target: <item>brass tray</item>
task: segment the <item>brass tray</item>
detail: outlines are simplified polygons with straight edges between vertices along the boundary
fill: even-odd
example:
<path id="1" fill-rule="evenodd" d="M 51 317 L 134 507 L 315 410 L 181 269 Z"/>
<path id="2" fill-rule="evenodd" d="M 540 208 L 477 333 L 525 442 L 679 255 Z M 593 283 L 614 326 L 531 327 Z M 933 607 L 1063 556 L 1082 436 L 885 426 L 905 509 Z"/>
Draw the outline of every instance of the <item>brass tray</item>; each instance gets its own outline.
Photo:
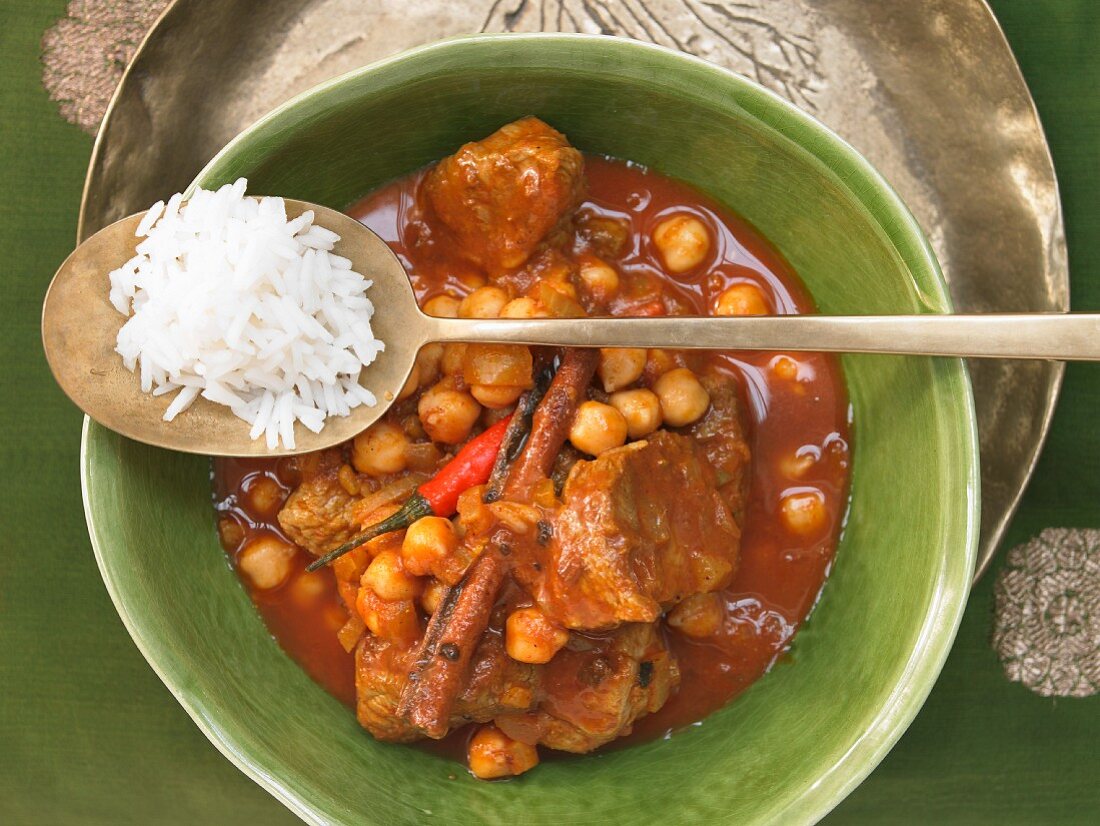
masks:
<path id="1" fill-rule="evenodd" d="M 990 9 L 980 0 L 467 0 L 174 0 L 155 24 L 125 73 L 101 127 L 88 170 L 79 224 L 80 238 L 187 185 L 208 159 L 238 132 L 279 103 L 321 81 L 393 53 L 443 37 L 479 31 L 577 31 L 628 36 L 692 52 L 757 80 L 819 118 L 866 155 L 901 194 L 930 238 L 960 311 L 1066 311 L 1069 307 L 1067 259 L 1057 183 L 1045 138 L 1032 100 L 1009 47 Z M 1048 429 L 1065 367 L 1057 363 L 987 361 L 971 363 L 980 430 L 983 496 L 981 548 L 976 576 L 986 568 L 1023 493 Z"/>

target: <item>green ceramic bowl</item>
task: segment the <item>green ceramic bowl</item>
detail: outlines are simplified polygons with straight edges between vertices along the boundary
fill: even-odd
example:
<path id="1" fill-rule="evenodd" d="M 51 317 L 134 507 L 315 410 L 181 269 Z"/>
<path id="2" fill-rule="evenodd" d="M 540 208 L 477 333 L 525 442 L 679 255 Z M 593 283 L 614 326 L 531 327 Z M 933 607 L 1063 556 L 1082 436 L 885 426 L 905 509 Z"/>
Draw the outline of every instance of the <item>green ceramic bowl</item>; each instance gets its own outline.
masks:
<path id="1" fill-rule="evenodd" d="M 207 461 L 128 442 L 93 423 L 86 428 L 81 466 L 87 518 L 102 574 L 119 612 L 142 652 L 205 734 L 236 765 L 307 821 L 345 823 L 661 823 L 806 823 L 822 817 L 869 773 L 910 723 L 939 673 L 963 610 L 976 548 L 979 494 L 975 420 L 967 376 L 961 361 L 855 355 L 843 360 L 854 417 L 855 447 L 850 514 L 831 577 L 811 619 L 796 637 L 791 656 L 727 708 L 671 739 L 604 754 L 549 762 L 514 783 L 479 783 L 451 762 L 415 749 L 377 743 L 361 730 L 350 712 L 309 679 L 274 643 L 229 567 L 214 532 Z M 824 313 L 946 312 L 951 308 L 935 259 L 907 208 L 862 157 L 819 123 L 752 82 L 699 60 L 634 42 L 597 36 L 477 36 L 435 44 L 374 64 L 311 90 L 272 113 L 227 145 L 196 181 L 212 187 L 246 174 L 253 192 L 276 193 L 340 207 L 389 179 L 419 167 L 517 117 L 537 113 L 585 150 L 632 159 L 703 189 L 754 224 L 791 261 Z"/>

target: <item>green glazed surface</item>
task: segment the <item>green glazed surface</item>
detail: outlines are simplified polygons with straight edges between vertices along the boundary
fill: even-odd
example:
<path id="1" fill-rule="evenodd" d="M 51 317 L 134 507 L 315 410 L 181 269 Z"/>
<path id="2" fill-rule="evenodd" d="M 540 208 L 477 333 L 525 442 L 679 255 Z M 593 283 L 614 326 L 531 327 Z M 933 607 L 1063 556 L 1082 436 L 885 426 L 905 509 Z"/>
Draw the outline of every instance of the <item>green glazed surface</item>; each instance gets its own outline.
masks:
<path id="1" fill-rule="evenodd" d="M 85 431 L 81 469 L 86 513 L 101 572 L 121 617 L 145 656 L 202 730 L 228 758 L 307 821 L 348 823 L 812 823 L 835 805 L 878 763 L 915 715 L 947 656 L 965 601 L 976 548 L 978 503 L 976 431 L 968 381 L 961 361 L 854 355 L 843 360 L 855 420 L 852 504 L 837 560 L 818 607 L 796 638 L 790 657 L 727 708 L 667 741 L 545 764 L 521 779 L 503 784 L 474 781 L 458 765 L 415 749 L 378 743 L 360 730 L 350 712 L 311 681 L 271 640 L 220 548 L 213 528 L 207 460 L 136 445 L 90 422 Z M 749 81 L 689 57 L 628 41 L 570 35 L 469 37 L 426 47 L 346 75 L 289 102 L 233 141 L 195 182 L 208 188 L 246 175 L 252 190 L 339 206 L 524 114 L 540 115 L 585 150 L 632 159 L 695 185 L 751 221 L 791 261 L 824 313 L 944 312 L 950 307 L 936 263 L 909 212 L 867 162 L 823 126 Z"/>

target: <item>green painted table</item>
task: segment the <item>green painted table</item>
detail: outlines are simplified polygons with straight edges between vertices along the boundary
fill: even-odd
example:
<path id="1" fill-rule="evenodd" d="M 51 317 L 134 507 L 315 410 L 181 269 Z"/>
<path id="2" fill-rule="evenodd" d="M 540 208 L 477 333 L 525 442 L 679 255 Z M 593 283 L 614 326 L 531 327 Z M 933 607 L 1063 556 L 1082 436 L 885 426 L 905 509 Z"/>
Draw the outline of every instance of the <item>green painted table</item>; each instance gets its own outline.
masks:
<path id="1" fill-rule="evenodd" d="M 292 815 L 229 764 L 202 736 L 141 657 L 125 632 L 101 583 L 86 536 L 77 471 L 80 416 L 52 383 L 39 346 L 38 320 L 42 296 L 52 273 L 73 245 L 79 196 L 92 141 L 60 118 L 41 86 L 39 38 L 64 10 L 65 0 L 0 0 L 0 259 L 4 289 L 0 306 L 0 824 L 294 822 Z M 925 708 L 904 738 L 871 777 L 828 818 L 831 823 L 1079 823 L 1100 821 L 1100 695 L 1084 700 L 1047 700 L 1006 681 L 989 645 L 995 565 L 973 594 L 953 653 Z M 1075 308 L 1100 310 L 1100 5 L 1093 0 L 994 0 L 993 5 L 1023 68 L 1049 136 L 1064 198 Z M 1011 544 L 1027 540 L 1045 526 L 1100 527 L 1100 429 L 1095 424 L 1100 398 L 1100 365 L 1070 365 L 1047 449 L 1007 540 Z"/>

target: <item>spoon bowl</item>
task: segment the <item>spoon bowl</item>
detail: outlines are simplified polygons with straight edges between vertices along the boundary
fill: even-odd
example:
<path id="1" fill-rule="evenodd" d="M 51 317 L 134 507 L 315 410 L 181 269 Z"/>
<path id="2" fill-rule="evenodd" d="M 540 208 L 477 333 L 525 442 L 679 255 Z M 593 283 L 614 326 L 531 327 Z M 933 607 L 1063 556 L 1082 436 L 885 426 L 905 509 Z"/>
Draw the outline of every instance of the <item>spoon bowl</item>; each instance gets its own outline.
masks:
<path id="1" fill-rule="evenodd" d="M 377 310 L 371 322 L 375 334 L 387 346 L 361 375 L 361 383 L 379 399 L 375 406 L 360 405 L 345 417 L 329 417 L 319 434 L 295 423 L 295 448 L 268 449 L 265 439 L 250 439 L 248 424 L 225 407 L 200 397 L 170 423 L 162 420 L 172 395 L 155 396 L 141 391 L 139 375 L 126 369 L 114 346 L 118 332 L 127 319 L 109 302 L 107 274 L 131 258 L 140 240 L 134 232 L 145 213 L 134 214 L 102 229 L 78 247 L 60 267 L 48 289 L 43 305 L 42 326 L 43 345 L 51 371 L 64 392 L 92 419 L 130 439 L 171 450 L 215 456 L 278 456 L 311 452 L 346 441 L 381 418 L 408 377 L 423 341 L 415 337 L 426 330 L 405 270 L 384 241 L 360 223 L 336 210 L 302 201 L 285 199 L 288 220 L 308 210 L 315 211 L 315 223 L 341 235 L 333 251 L 353 261 L 356 269 L 374 282 L 368 293 Z"/>

